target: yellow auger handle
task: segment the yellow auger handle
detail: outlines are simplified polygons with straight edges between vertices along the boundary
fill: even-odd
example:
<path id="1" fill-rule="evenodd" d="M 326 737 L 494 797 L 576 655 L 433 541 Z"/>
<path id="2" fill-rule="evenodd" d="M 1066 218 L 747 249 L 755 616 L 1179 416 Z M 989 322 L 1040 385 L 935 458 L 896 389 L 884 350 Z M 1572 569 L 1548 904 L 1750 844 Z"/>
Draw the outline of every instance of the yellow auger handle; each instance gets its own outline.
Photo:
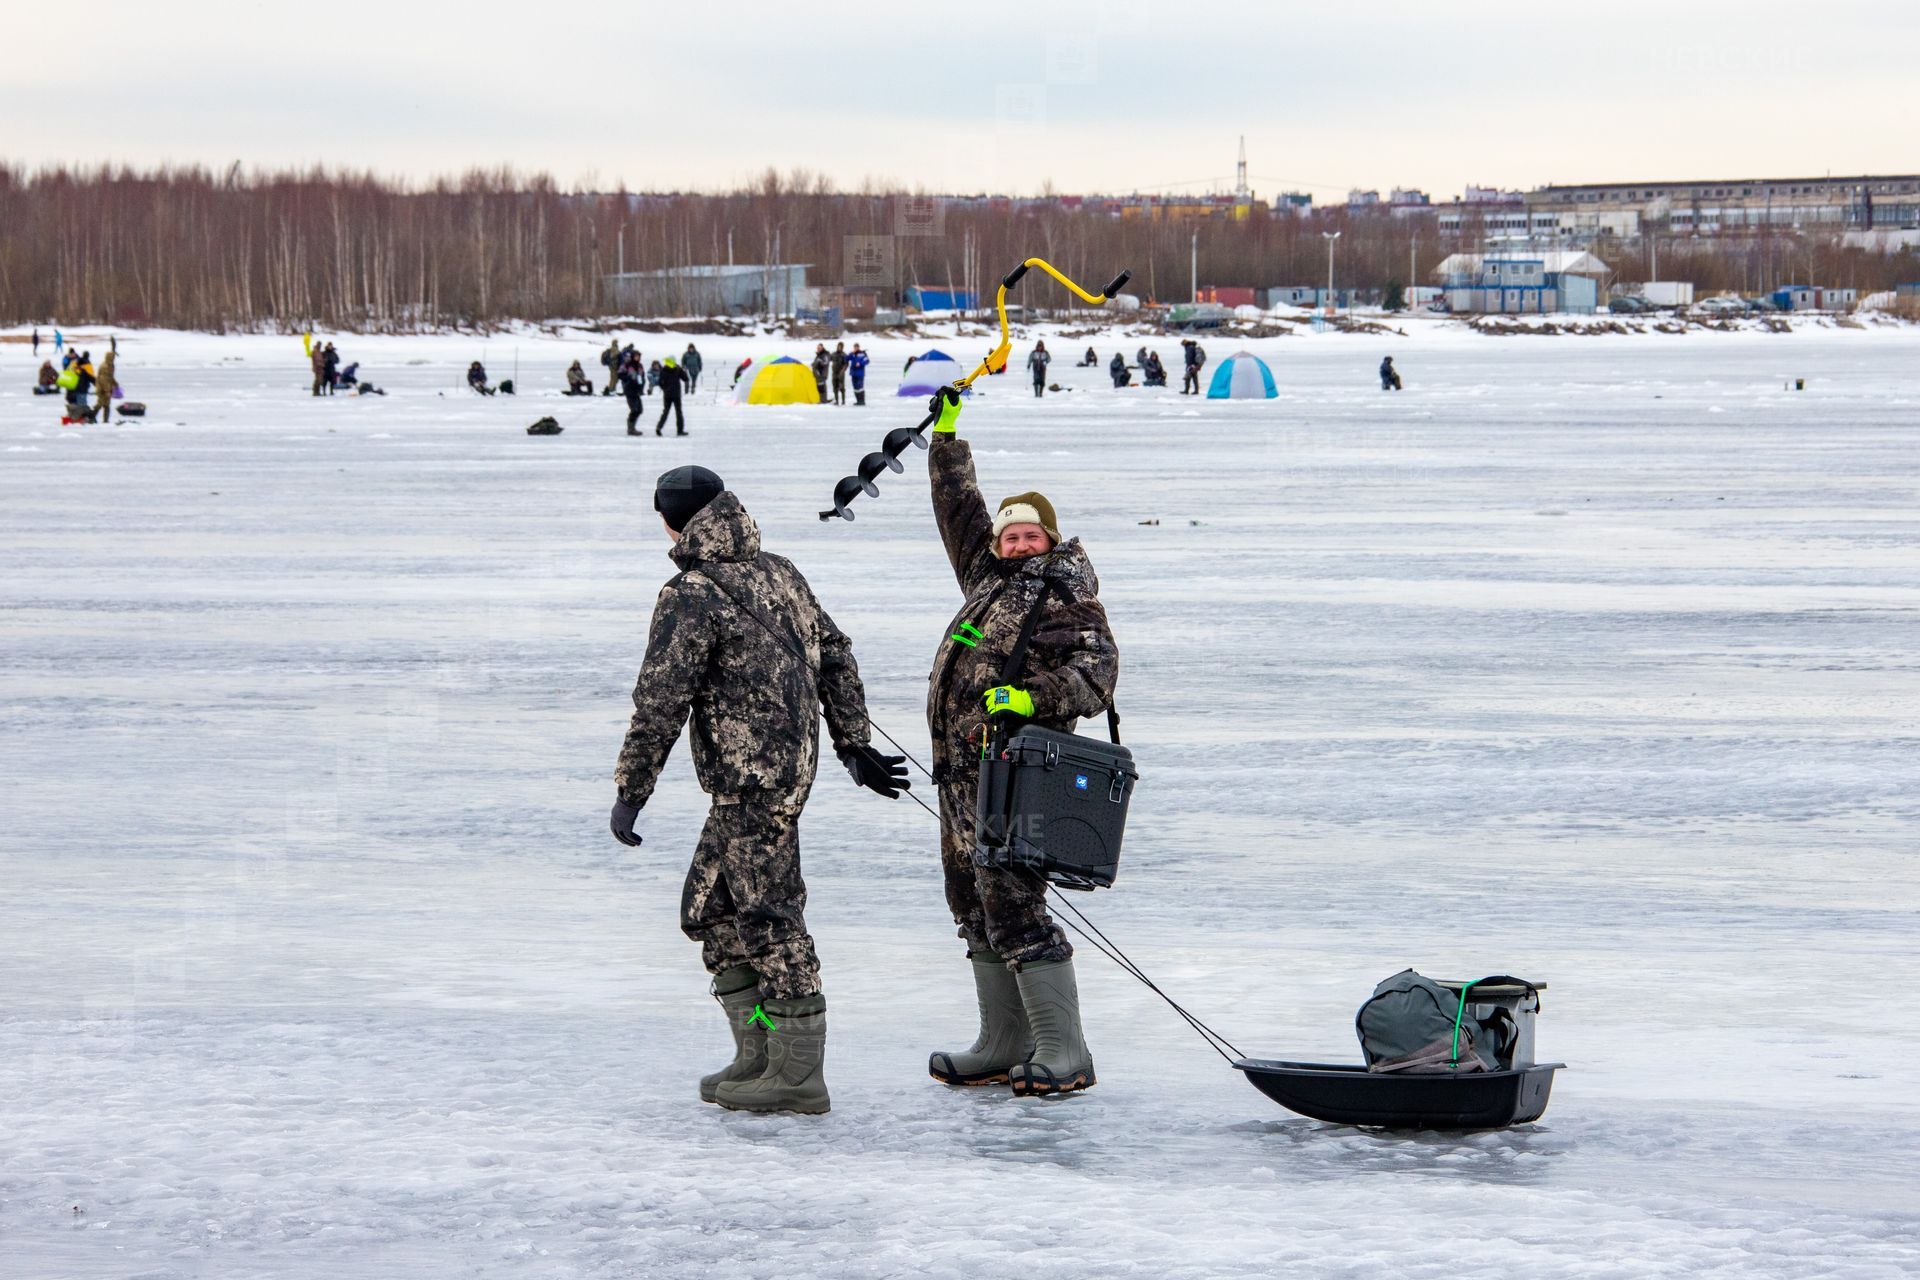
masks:
<path id="1" fill-rule="evenodd" d="M 1006 312 L 1006 296 L 1009 289 L 1016 286 L 1029 269 L 1038 267 L 1090 305 L 1099 306 L 1113 299 L 1130 279 L 1131 271 L 1123 271 L 1098 295 L 1090 293 L 1044 260 L 1036 257 L 1027 259 L 1004 278 L 997 291 L 996 308 L 1000 332 L 1000 342 L 972 372 L 952 385 L 957 389 L 965 389 L 978 377 L 1004 368 L 1011 350 L 1010 330 Z"/>

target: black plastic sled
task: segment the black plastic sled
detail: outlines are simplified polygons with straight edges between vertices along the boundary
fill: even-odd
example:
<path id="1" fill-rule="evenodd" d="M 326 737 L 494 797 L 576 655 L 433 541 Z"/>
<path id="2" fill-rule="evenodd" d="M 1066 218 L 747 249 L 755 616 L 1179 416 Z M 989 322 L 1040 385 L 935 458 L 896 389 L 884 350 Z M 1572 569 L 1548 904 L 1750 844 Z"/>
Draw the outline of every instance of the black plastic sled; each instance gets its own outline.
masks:
<path id="1" fill-rule="evenodd" d="M 1243 1058 L 1233 1063 L 1258 1089 L 1283 1107 L 1312 1118 L 1333 1123 L 1380 1128 L 1460 1131 L 1496 1129 L 1537 1120 L 1547 1107 L 1554 1074 L 1564 1063 L 1534 1064 L 1511 1070 L 1454 1074 L 1370 1073 L 1365 1066 L 1303 1063 Z"/>

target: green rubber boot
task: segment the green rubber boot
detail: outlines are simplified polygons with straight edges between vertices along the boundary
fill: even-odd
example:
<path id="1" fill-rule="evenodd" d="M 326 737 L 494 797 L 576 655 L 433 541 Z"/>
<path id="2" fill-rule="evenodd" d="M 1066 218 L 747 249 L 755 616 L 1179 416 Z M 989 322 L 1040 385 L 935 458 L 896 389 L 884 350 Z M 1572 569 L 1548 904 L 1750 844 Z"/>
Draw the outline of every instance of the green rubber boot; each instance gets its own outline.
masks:
<path id="1" fill-rule="evenodd" d="M 727 1109 L 760 1112 L 826 1113 L 831 1107 L 823 1072 L 826 1024 L 824 996 L 817 994 L 794 1000 L 763 999 L 761 1009 L 773 1026 L 766 1034 L 767 1065 L 765 1071 L 755 1079 L 727 1081 L 716 1086 L 716 1101 Z"/>
<path id="2" fill-rule="evenodd" d="M 933 1078 L 949 1085 L 968 1086 L 1004 1083 L 1012 1066 L 1027 1061 L 1035 1046 L 1015 976 L 996 952 L 984 950 L 970 954 L 980 1014 L 980 1030 L 972 1048 L 957 1052 L 935 1052 L 929 1056 L 929 1073 Z"/>
<path id="3" fill-rule="evenodd" d="M 702 1077 L 700 1081 L 700 1097 L 703 1102 L 715 1103 L 717 1086 L 723 1082 L 754 1079 L 764 1072 L 767 1064 L 765 1023 L 752 1017 L 761 1000 L 757 973 L 748 966 L 738 966 L 724 971 L 714 977 L 713 993 L 726 1014 L 735 1045 L 735 1055 L 731 1063 L 719 1071 Z"/>
<path id="4" fill-rule="evenodd" d="M 1076 984 L 1071 960 L 1026 964 L 1015 977 L 1034 1040 L 1034 1050 L 1029 1060 L 1012 1066 L 1008 1081 L 1015 1096 L 1031 1096 L 1066 1093 L 1090 1088 L 1096 1083 L 1092 1059 L 1083 1037 Z"/>

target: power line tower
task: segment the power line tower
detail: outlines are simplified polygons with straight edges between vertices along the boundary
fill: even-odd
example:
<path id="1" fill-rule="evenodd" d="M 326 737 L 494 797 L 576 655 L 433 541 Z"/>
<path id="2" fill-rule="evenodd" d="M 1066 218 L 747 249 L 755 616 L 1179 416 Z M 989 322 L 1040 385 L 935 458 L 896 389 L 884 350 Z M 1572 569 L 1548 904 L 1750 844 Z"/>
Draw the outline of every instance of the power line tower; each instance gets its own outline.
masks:
<path id="1" fill-rule="evenodd" d="M 1248 181 L 1248 171 L 1244 135 L 1239 138 L 1239 146 L 1234 195 L 1237 204 L 1250 204 L 1252 197 Z"/>

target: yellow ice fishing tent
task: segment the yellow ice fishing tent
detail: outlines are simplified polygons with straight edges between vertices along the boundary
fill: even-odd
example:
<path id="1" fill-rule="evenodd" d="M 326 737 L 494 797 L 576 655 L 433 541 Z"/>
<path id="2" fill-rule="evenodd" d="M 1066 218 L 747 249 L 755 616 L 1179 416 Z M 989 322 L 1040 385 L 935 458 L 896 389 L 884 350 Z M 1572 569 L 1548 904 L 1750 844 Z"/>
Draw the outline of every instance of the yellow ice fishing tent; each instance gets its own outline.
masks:
<path id="1" fill-rule="evenodd" d="M 745 403 L 757 405 L 814 404 L 820 403 L 817 387 L 810 367 L 789 357 L 781 357 L 764 363 L 757 363 L 744 374 L 741 386 L 746 389 Z"/>

